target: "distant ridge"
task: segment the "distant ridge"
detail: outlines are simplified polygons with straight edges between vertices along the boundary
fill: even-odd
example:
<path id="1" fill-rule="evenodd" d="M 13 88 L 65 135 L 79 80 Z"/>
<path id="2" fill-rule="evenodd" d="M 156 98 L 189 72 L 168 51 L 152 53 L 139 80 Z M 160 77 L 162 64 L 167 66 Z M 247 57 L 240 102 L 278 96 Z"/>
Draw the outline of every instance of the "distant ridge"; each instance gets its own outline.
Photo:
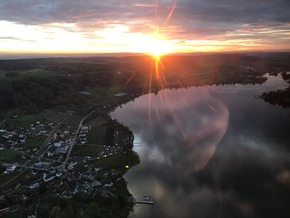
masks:
<path id="1" fill-rule="evenodd" d="M 0 53 L 0 60 L 26 59 L 48 58 L 76 58 L 97 57 L 122 57 L 139 56 L 143 56 L 147 54 L 143 53 L 123 52 L 122 52 L 118 53 L 71 53 L 73 54 L 67 53 L 58 53 L 54 54 L 38 53 L 20 53 L 22 54 L 14 53 Z M 175 53 L 170 53 L 163 55 L 166 56 L 192 56 L 203 55 L 224 54 L 245 54 L 259 56 L 263 56 L 268 54 L 283 53 L 290 53 L 290 49 L 285 50 L 269 51 L 238 51 L 216 52 L 205 52 Z"/>
<path id="2" fill-rule="evenodd" d="M 78 58 L 87 57 L 117 57 L 136 56 L 141 56 L 145 54 L 139 53 L 133 53 L 127 52 L 123 52 L 121 53 L 75 53 L 71 54 L 67 53 L 47 54 L 37 53 L 24 53 L 20 54 L 14 53 L 0 53 L 0 60 L 15 59 L 25 59 L 44 58 L 62 58 L 69 57 L 73 58 L 74 57 Z"/>

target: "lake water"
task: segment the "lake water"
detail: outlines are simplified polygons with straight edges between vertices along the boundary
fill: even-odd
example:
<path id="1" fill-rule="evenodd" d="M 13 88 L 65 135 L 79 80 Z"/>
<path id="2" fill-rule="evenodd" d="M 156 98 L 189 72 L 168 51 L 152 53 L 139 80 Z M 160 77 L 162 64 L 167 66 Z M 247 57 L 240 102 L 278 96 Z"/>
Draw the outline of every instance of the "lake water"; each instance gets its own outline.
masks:
<path id="1" fill-rule="evenodd" d="M 263 85 L 236 85 L 214 86 L 172 90 L 162 90 L 157 95 L 151 94 L 142 96 L 116 109 L 111 116 L 127 126 L 134 132 L 135 142 L 142 145 L 133 149 L 140 155 L 141 163 L 129 170 L 125 177 L 128 182 L 129 190 L 137 200 L 142 200 L 144 194 L 152 195 L 155 202 L 154 207 L 147 205 L 136 205 L 129 217 L 187 218 L 204 218 L 273 217 L 290 217 L 290 110 L 267 103 L 255 97 L 263 92 L 287 87 L 286 83 L 280 76 L 276 77 L 267 75 L 268 79 Z"/>

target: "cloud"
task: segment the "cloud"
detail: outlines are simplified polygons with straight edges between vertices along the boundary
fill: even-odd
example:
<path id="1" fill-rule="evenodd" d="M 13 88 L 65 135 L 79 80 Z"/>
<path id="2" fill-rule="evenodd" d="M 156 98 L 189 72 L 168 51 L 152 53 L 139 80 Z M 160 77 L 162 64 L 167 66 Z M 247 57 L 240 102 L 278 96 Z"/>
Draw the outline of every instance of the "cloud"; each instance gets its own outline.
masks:
<path id="1" fill-rule="evenodd" d="M 30 42 L 36 42 L 36 40 L 23 39 L 19 37 L 13 37 L 9 36 L 5 37 L 6 36 L 0 36 L 0 40 L 6 40 L 4 41 L 9 40 L 21 41 Z"/>
<path id="2" fill-rule="evenodd" d="M 11 0 L 0 2 L 0 18 L 4 20 L 22 23 L 29 23 L 40 24 L 50 22 L 75 22 L 78 20 L 89 21 L 96 20 L 94 21 L 116 20 L 125 21 L 137 19 L 145 19 L 151 22 L 158 20 L 164 22 L 170 13 L 172 7 L 176 6 L 171 21 L 179 25 L 183 26 L 185 21 L 190 21 L 190 23 L 215 23 L 220 22 L 229 24 L 232 23 L 248 23 L 279 22 L 290 22 L 290 16 L 288 12 L 290 7 L 290 2 L 287 0 L 280 0 L 276 1 L 264 0 L 252 1 L 248 0 L 242 1 L 218 0 L 207 0 L 203 1 L 199 0 L 189 1 L 190 0 L 170 1 L 158 1 L 158 5 L 147 3 L 140 1 L 118 0 L 98 1 L 89 0 L 85 1 L 73 0 L 64 0 L 60 1 L 54 0 L 40 0 L 36 1 L 30 0 L 23 1 L 19 0 Z"/>
<path id="3" fill-rule="evenodd" d="M 0 2 L 0 20 L 5 21 L 28 25 L 36 25 L 45 26 L 53 23 L 74 24 L 75 28 L 59 27 L 72 32 L 78 32 L 88 39 L 93 39 L 95 32 L 117 24 L 129 27 L 127 33 L 132 33 L 153 34 L 157 32 L 164 38 L 171 40 L 218 40 L 223 41 L 237 39 L 265 39 L 259 43 L 255 43 L 252 45 L 277 43 L 285 47 L 290 46 L 284 38 L 289 39 L 290 25 L 290 1 L 286 0 L 259 0 L 255 1 L 249 0 L 240 1 L 222 0 L 169 0 L 149 1 L 139 0 L 135 1 L 125 0 L 108 0 L 104 1 L 88 0 L 84 1 L 76 0 L 40 0 L 36 1 L 32 0 L 11 0 Z M 288 31 L 287 36 L 283 36 L 277 32 L 273 32 L 269 35 L 260 33 L 261 28 L 266 28 L 270 30 L 281 30 Z M 253 34 L 247 36 L 241 34 L 241 31 L 248 31 Z M 154 27 L 158 26 L 158 30 Z"/>

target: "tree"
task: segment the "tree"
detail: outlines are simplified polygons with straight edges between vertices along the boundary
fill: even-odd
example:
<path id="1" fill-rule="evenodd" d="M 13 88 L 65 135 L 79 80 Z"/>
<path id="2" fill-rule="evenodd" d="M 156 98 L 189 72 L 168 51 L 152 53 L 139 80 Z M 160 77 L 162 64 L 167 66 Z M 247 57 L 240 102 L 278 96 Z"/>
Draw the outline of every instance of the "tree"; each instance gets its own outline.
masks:
<path id="1" fill-rule="evenodd" d="M 95 218 L 99 217 L 99 211 L 100 213 L 99 208 L 99 207 L 97 203 L 93 202 L 92 202 L 88 205 L 87 209 L 87 213 L 90 218 Z"/>
<path id="2" fill-rule="evenodd" d="M 6 167 L 2 165 L 4 164 L 0 163 L 0 173 L 3 173 L 5 171 Z"/>
<path id="3" fill-rule="evenodd" d="M 74 218 L 75 216 L 75 214 L 72 206 L 71 205 L 66 209 L 67 213 L 67 216 L 70 218 Z"/>
<path id="4" fill-rule="evenodd" d="M 53 218 L 58 218 L 61 214 L 62 211 L 60 207 L 58 206 L 56 206 L 52 208 L 50 212 L 50 217 Z"/>

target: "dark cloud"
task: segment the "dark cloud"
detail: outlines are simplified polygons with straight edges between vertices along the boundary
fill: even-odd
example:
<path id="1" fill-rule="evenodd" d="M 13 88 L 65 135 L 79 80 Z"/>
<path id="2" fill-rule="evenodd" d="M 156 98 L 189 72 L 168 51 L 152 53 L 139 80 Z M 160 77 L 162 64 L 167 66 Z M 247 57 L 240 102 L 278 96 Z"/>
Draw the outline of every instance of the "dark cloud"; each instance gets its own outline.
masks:
<path id="1" fill-rule="evenodd" d="M 61 0 L 63 1 L 51 0 L 47 1 L 43 0 L 36 1 L 30 0 L 25 1 L 15 0 L 0 2 L 0 16 L 2 20 L 14 21 L 15 22 L 33 24 L 41 24 L 51 22 L 75 22 L 79 20 L 89 21 L 92 20 L 98 21 L 99 20 L 121 20 L 125 19 L 130 16 L 130 15 L 134 10 L 137 17 L 145 10 L 136 8 L 131 1 L 126 0 L 120 1 L 116 1 L 112 0 L 108 1 L 94 1 L 90 0 L 86 1 L 72 0 Z"/>
<path id="2" fill-rule="evenodd" d="M 290 1 L 286 0 L 279 0 L 275 1 L 267 0 L 260 0 L 256 1 L 248 0 L 241 1 L 221 0 L 188 0 L 170 1 L 166 0 L 158 1 L 158 8 L 155 7 L 154 2 L 143 1 L 115 0 L 100 1 L 88 0 L 84 1 L 76 0 L 40 0 L 36 1 L 32 0 L 11 0 L 0 2 L 0 19 L 19 23 L 30 24 L 45 24 L 51 22 L 79 23 L 80 31 L 88 30 L 89 27 L 100 28 L 107 23 L 111 23 L 118 22 L 126 25 L 135 21 L 137 24 L 136 28 L 132 23 L 131 26 L 134 31 L 142 31 L 142 26 L 157 24 L 161 26 L 178 26 L 184 32 L 179 36 L 189 36 L 193 33 L 193 37 L 224 34 L 225 32 L 241 28 L 242 24 L 254 24 L 258 26 L 268 24 L 274 26 L 280 23 L 290 23 L 290 16 L 289 12 L 290 6 Z M 168 17 L 174 6 L 174 11 L 169 20 Z M 174 36 L 176 36 L 181 33 L 177 31 Z M 143 22 L 138 26 L 139 21 Z"/>

